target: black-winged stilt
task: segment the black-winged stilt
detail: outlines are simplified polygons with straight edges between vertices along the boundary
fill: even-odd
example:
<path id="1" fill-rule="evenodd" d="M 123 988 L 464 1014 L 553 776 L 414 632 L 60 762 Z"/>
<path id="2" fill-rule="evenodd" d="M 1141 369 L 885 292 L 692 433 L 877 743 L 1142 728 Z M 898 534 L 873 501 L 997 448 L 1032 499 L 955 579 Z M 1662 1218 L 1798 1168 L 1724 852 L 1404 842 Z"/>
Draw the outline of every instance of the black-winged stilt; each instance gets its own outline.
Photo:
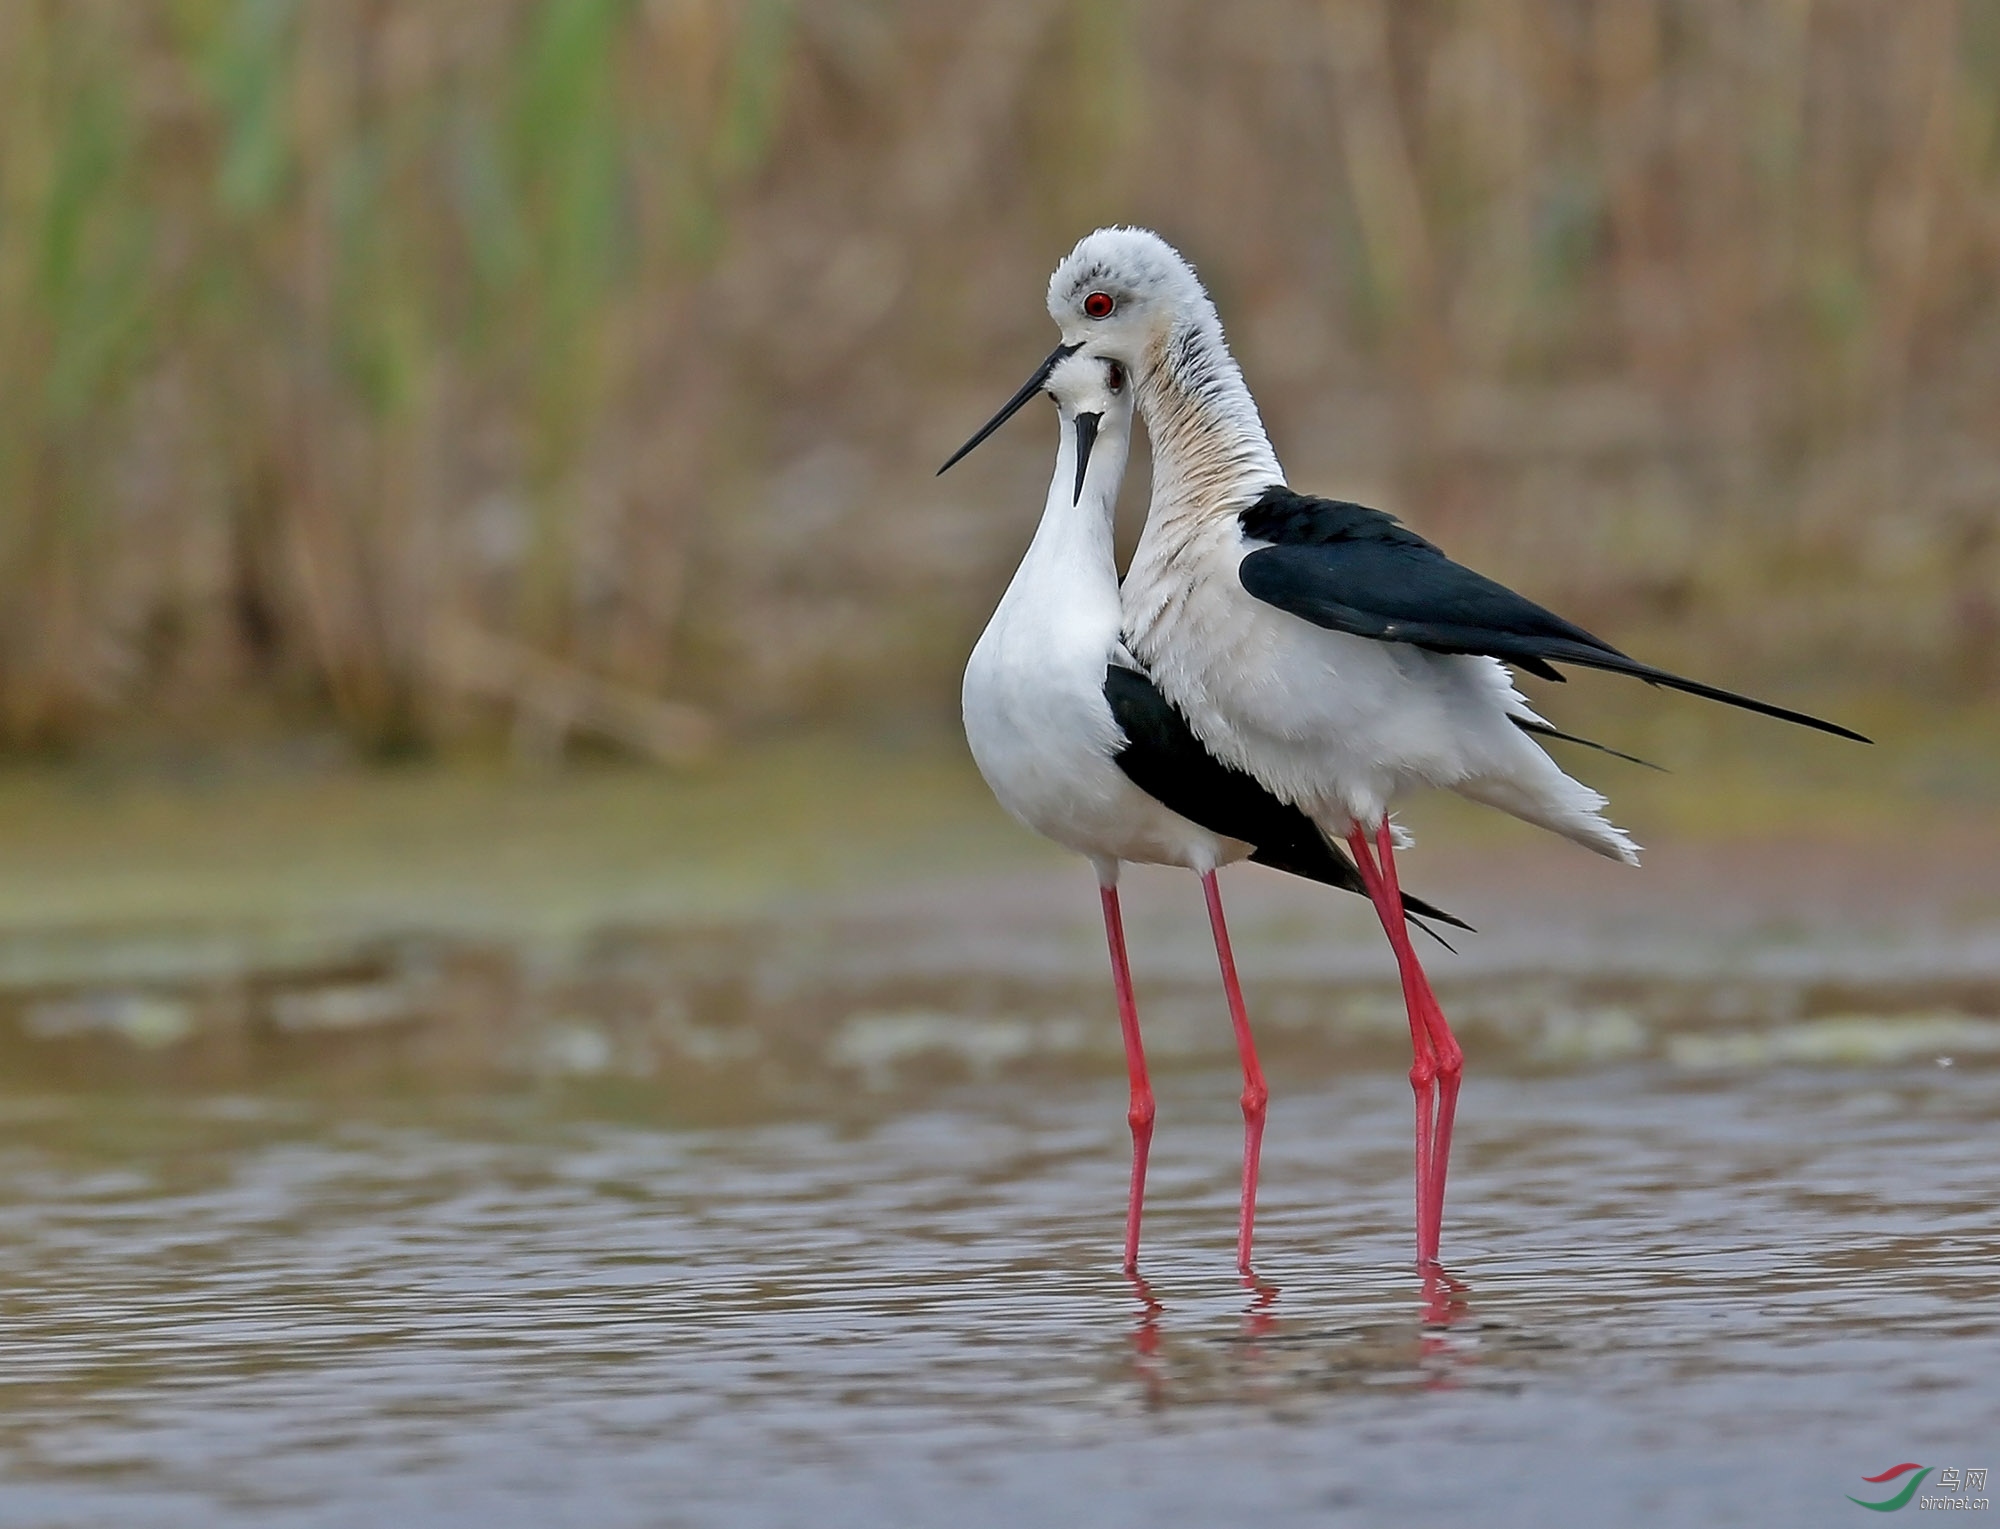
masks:
<path id="1" fill-rule="evenodd" d="M 965 732 L 977 765 L 1002 805 L 1022 823 L 1090 859 L 1096 868 L 1129 1075 L 1133 1155 L 1124 1255 L 1127 1272 L 1136 1270 L 1144 1185 L 1154 1112 L 1125 946 L 1117 886 L 1122 861 L 1183 866 L 1200 875 L 1244 1077 L 1245 1142 L 1238 1242 L 1238 1267 L 1249 1272 L 1259 1160 L 1267 1094 L 1234 964 L 1216 877 L 1218 867 L 1246 858 L 1366 896 L 1363 876 L 1305 815 L 1209 753 L 1124 647 L 1112 536 L 1115 504 L 1130 446 L 1134 391 L 1120 362 L 1076 356 L 1068 345 L 1053 354 L 969 448 L 1041 390 L 1055 397 L 1061 422 L 1058 452 L 1044 511 L 1029 549 L 969 660 L 962 694 Z M 1460 922 L 1415 898 L 1405 898 L 1407 914 Z"/>
<path id="2" fill-rule="evenodd" d="M 1123 633 L 1132 653 L 1208 751 L 1308 817 L 1328 842 L 1345 840 L 1397 957 L 1412 1036 L 1419 1264 L 1435 1265 L 1462 1057 L 1409 939 L 1401 914 L 1390 807 L 1414 787 L 1441 787 L 1500 809 L 1625 863 L 1637 864 L 1637 846 L 1600 813 L 1606 799 L 1563 773 L 1529 735 L 1551 732 L 1515 688 L 1505 664 L 1554 681 L 1561 663 L 1612 671 L 1863 742 L 1851 729 L 1651 667 L 1495 582 L 1450 561 L 1438 548 L 1384 513 L 1291 490 L 1208 297 L 1188 262 L 1156 235 L 1139 229 L 1103 229 L 1084 238 L 1051 276 L 1047 304 L 1063 335 L 1061 354 L 1126 368 L 1153 443 L 1153 493 L 1145 529 L 1122 591 Z"/>

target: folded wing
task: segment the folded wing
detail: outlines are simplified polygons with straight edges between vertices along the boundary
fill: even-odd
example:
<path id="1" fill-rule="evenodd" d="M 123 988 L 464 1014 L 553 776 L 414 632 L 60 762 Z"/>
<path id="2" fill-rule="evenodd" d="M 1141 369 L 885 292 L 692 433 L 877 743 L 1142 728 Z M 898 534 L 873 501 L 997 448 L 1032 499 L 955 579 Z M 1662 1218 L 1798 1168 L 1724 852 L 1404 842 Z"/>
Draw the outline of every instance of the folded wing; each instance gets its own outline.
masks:
<path id="1" fill-rule="evenodd" d="M 1245 538 L 1269 544 L 1250 551 L 1239 564 L 1239 579 L 1251 596 L 1323 628 L 1443 653 L 1487 655 L 1549 680 L 1562 680 L 1557 663 L 1617 673 L 1864 743 L 1866 737 L 1838 724 L 1677 675 L 1631 658 L 1593 634 L 1501 585 L 1450 560 L 1441 550 L 1384 512 L 1273 487 L 1239 517 Z"/>

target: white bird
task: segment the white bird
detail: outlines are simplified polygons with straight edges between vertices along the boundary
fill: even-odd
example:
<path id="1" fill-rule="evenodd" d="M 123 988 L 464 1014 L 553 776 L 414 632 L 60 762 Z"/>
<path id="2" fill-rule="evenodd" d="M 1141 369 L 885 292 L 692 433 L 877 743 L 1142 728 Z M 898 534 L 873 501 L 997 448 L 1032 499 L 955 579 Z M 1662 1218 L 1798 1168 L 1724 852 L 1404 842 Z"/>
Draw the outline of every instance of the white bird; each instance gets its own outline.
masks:
<path id="1" fill-rule="evenodd" d="M 1258 1168 L 1267 1096 L 1233 962 L 1215 871 L 1245 857 L 1366 896 L 1366 887 L 1354 866 L 1299 813 L 1205 751 L 1124 648 L 1112 534 L 1116 500 L 1130 448 L 1134 392 L 1120 362 L 1077 356 L 1064 345 L 949 463 L 947 468 L 1042 390 L 1055 397 L 1061 424 L 1055 469 L 1033 542 L 967 663 L 962 697 L 965 734 L 979 769 L 1006 810 L 1028 827 L 1089 858 L 1096 869 L 1129 1075 L 1133 1157 L 1124 1254 L 1126 1271 L 1136 1271 L 1144 1184 L 1154 1113 L 1122 929 L 1117 887 L 1123 861 L 1181 866 L 1200 875 L 1244 1077 L 1245 1146 L 1238 1240 L 1238 1267 L 1249 1273 Z M 1460 922 L 1415 899 L 1407 900 L 1410 913 Z"/>
<path id="2" fill-rule="evenodd" d="M 1412 1035 L 1419 1265 L 1435 1266 L 1462 1056 L 1409 940 L 1400 911 L 1390 809 L 1413 788 L 1440 787 L 1513 814 L 1611 858 L 1636 865 L 1637 846 L 1602 815 L 1605 798 L 1561 771 L 1532 735 L 1564 737 L 1531 710 L 1504 665 L 1560 681 L 1554 662 L 1610 670 L 1865 742 L 1849 729 L 1647 666 L 1514 592 L 1459 565 L 1386 513 L 1290 490 L 1208 295 L 1184 257 L 1152 232 L 1105 228 L 1082 239 L 1051 276 L 1047 305 L 1076 361 L 1116 362 L 1127 370 L 1153 445 L 1153 493 L 1144 532 L 1122 589 L 1122 628 L 1131 651 L 1208 751 L 1305 814 L 1329 843 L 1347 843 L 1397 956 Z"/>

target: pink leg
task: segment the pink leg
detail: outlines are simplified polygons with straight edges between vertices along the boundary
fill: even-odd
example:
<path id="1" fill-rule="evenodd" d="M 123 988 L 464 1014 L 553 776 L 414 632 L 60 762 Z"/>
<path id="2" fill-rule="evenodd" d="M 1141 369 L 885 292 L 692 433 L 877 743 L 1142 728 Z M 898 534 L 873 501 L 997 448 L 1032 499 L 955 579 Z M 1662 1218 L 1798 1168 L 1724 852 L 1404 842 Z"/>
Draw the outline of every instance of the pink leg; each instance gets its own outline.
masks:
<path id="1" fill-rule="evenodd" d="M 1121 1029 L 1127 1061 L 1130 1092 L 1128 1116 L 1133 1148 L 1123 1268 L 1127 1274 L 1136 1274 L 1146 1172 L 1156 1107 L 1146 1066 L 1124 936 L 1118 892 L 1114 885 L 1102 885 L 1100 891 Z"/>
<path id="2" fill-rule="evenodd" d="M 1433 1139 L 1433 1177 L 1430 1194 L 1431 1221 L 1429 1239 L 1433 1262 L 1437 1258 L 1455 1114 L 1462 1076 L 1463 1054 L 1417 957 L 1405 922 L 1399 919 L 1394 939 L 1401 938 L 1400 959 L 1407 959 L 1423 1001 L 1425 1021 L 1437 1060 L 1437 1119 Z M 1401 896 L 1390 831 L 1386 818 L 1375 830 L 1382 874 L 1390 898 L 1400 907 Z"/>
<path id="3" fill-rule="evenodd" d="M 1204 873 L 1202 882 L 1228 1006 L 1246 1083 L 1240 1100 L 1245 1122 L 1245 1140 L 1239 1222 L 1238 1267 L 1244 1275 L 1251 1272 L 1251 1254 L 1262 1139 L 1267 1111 L 1268 1090 L 1258 1060 L 1230 944 L 1215 872 Z"/>
<path id="4" fill-rule="evenodd" d="M 1405 995 L 1415 1056 L 1410 1076 L 1417 1097 L 1419 1244 L 1419 1264 L 1435 1264 L 1439 1245 L 1445 1180 L 1463 1057 L 1413 949 L 1403 915 L 1390 830 L 1385 819 L 1374 833 L 1380 864 L 1371 852 L 1367 836 L 1357 827 L 1347 839 L 1398 960 Z M 1436 1086 L 1437 1121 L 1431 1124 L 1433 1082 Z"/>
<path id="5" fill-rule="evenodd" d="M 1414 1060 L 1409 1075 L 1415 1101 L 1415 1188 L 1418 1262 L 1421 1267 L 1434 1260 L 1435 1251 L 1428 1237 L 1432 1221 L 1434 1084 L 1438 1067 L 1418 985 L 1422 975 L 1413 958 L 1405 961 L 1400 937 L 1404 922 L 1399 896 L 1390 892 L 1366 835 L 1357 825 L 1346 837 L 1361 877 L 1396 954 L 1404 992 Z"/>

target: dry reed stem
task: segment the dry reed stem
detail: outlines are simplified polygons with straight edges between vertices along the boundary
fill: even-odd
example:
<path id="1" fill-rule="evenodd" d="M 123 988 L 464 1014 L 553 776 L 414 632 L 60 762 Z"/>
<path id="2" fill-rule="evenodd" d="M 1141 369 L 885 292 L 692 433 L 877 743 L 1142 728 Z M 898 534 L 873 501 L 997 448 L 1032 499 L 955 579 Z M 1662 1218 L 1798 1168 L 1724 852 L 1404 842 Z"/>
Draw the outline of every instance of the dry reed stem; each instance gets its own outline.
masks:
<path id="1" fill-rule="evenodd" d="M 150 717 L 201 730 L 255 698 L 285 721 L 331 715 L 363 742 L 388 747 L 505 730 L 511 712 L 440 680 L 436 633 L 458 622 L 625 695 L 691 694 L 735 715 L 796 714 L 888 697 L 945 699 L 966 632 L 1019 547 L 1029 430 L 937 488 L 927 469 L 1044 338 L 1040 281 L 1066 242 L 1097 221 L 1153 222 L 1201 261 L 1302 483 L 1375 496 L 1613 631 L 1694 632 L 1743 665 L 1829 651 L 1891 667 L 1950 655 L 1965 683 L 1991 683 L 1940 611 L 1989 612 L 2000 598 L 1991 524 L 2000 494 L 2000 29 L 1986 7 L 1835 0 L 1276 0 L 1219 8 L 1184 0 L 890 0 L 182 0 L 22 0 L 0 8 L 0 746 L 49 746 Z"/>

